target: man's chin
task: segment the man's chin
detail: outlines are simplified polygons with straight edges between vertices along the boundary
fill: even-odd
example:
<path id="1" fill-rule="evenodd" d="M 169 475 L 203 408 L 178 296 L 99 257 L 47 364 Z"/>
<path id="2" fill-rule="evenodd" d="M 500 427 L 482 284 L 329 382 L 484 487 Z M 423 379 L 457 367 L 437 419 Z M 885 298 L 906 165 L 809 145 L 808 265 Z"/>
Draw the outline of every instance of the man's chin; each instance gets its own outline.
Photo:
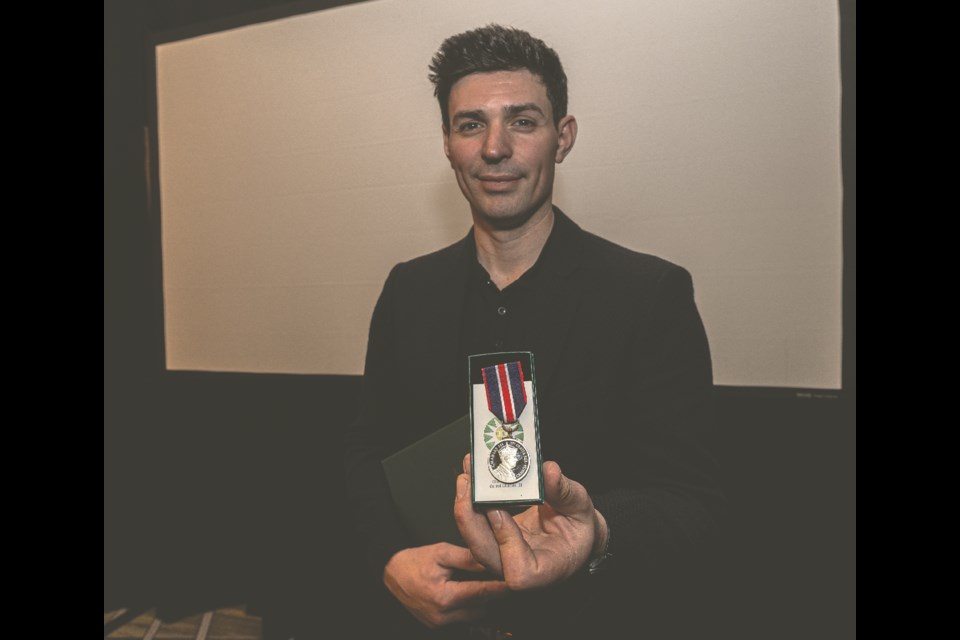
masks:
<path id="1" fill-rule="evenodd" d="M 513 211 L 481 211 L 479 215 L 488 227 L 498 230 L 511 230 L 519 228 L 525 225 L 535 214 L 536 210 L 515 212 Z"/>

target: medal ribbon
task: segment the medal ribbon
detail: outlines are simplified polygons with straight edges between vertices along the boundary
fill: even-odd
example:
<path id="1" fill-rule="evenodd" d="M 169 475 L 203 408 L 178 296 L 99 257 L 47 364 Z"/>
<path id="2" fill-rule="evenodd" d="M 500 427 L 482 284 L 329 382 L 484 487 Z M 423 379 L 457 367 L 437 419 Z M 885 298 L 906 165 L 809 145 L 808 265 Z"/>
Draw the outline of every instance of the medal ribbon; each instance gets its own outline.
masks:
<path id="1" fill-rule="evenodd" d="M 522 370 L 520 362 L 516 361 L 483 368 L 482 372 L 488 403 L 489 410 L 505 424 L 515 423 L 525 407 L 527 402 Z"/>

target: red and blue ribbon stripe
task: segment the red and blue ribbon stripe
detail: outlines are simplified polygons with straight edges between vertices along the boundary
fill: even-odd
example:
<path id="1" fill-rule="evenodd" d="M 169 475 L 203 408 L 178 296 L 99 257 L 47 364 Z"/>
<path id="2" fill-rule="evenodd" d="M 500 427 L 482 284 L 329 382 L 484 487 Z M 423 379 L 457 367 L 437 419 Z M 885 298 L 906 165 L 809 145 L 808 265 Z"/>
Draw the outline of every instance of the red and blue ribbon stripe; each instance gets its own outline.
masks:
<path id="1" fill-rule="evenodd" d="M 482 372 L 488 403 L 489 410 L 505 424 L 515 423 L 525 407 L 527 402 L 522 370 L 520 362 L 516 361 L 483 368 Z"/>

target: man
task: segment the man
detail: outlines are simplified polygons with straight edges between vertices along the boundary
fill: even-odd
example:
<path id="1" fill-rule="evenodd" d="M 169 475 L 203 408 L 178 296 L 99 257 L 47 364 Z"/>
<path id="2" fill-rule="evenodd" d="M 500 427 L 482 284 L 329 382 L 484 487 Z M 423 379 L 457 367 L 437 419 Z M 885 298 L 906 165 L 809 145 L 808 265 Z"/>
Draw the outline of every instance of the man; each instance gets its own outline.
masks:
<path id="1" fill-rule="evenodd" d="M 474 226 L 464 241 L 393 268 L 371 321 L 361 414 L 348 435 L 347 472 L 356 519 L 373 564 L 393 598 L 425 626 L 465 630 L 470 623 L 530 637 L 617 630 L 626 622 L 646 620 L 657 613 L 657 598 L 668 592 L 685 599 L 681 568 L 711 539 L 722 504 L 712 459 L 700 443 L 710 418 L 712 383 L 709 353 L 687 271 L 660 259 L 632 252 L 583 231 L 552 204 L 554 172 L 575 146 L 579 124 L 567 111 L 566 78 L 556 52 L 525 32 L 493 25 L 447 38 L 430 65 L 441 112 L 444 150 L 471 210 Z M 546 503 L 513 515 L 502 509 L 476 510 L 470 502 L 469 459 L 456 483 L 455 518 L 467 545 L 413 546 L 394 512 L 379 460 L 468 412 L 464 363 L 469 353 L 532 350 L 536 361 Z"/>

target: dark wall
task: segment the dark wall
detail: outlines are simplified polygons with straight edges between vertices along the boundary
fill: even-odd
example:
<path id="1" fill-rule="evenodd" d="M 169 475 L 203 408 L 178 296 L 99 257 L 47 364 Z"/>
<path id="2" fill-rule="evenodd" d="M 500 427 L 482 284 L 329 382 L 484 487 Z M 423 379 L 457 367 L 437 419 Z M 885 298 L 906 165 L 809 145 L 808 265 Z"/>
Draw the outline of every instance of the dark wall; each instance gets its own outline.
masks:
<path id="1" fill-rule="evenodd" d="M 274 629 L 302 617 L 322 617 L 334 629 L 347 629 L 353 610 L 323 595 L 332 589 L 356 595 L 359 557 L 342 502 L 339 442 L 355 411 L 360 381 L 355 377 L 184 373 L 164 372 L 158 218 L 149 208 L 143 158 L 149 156 L 144 130 L 149 110 L 148 37 L 156 32 L 283 4 L 283 11 L 299 10 L 305 3 L 110 0 L 104 9 L 104 607 L 159 604 L 170 616 L 219 604 L 250 602 L 260 609 Z M 855 4 L 842 2 L 844 36 L 845 310 L 844 395 L 809 398 L 787 392 L 718 388 L 718 450 L 726 470 L 731 507 L 729 537 L 717 603 L 727 630 L 717 637 L 764 638 L 848 637 L 853 636 L 855 569 Z"/>

